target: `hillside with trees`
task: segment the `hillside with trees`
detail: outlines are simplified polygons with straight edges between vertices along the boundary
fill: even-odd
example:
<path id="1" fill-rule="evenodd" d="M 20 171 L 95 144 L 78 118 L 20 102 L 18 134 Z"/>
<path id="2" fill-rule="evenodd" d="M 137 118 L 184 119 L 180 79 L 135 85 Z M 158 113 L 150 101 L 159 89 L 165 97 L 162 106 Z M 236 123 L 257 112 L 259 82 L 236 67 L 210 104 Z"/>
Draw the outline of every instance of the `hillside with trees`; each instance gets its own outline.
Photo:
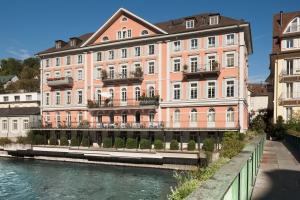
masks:
<path id="1" fill-rule="evenodd" d="M 34 92 L 39 91 L 40 87 L 39 85 L 40 83 L 40 60 L 37 58 L 32 57 L 24 60 L 19 60 L 12 58 L 2 59 L 0 62 L 0 74 L 1 76 L 10 75 L 15 75 L 20 79 L 14 83 L 11 83 L 4 91 L 3 85 L 0 85 L 0 93 L 6 93 L 22 91 L 27 92 Z"/>

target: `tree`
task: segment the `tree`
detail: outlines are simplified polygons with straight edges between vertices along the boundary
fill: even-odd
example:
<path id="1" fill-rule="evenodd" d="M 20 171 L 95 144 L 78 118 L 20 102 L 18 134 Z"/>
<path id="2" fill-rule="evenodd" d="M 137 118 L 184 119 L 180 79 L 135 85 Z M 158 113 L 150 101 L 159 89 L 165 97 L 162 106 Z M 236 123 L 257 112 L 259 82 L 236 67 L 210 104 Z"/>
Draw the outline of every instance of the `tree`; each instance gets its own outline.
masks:
<path id="1" fill-rule="evenodd" d="M 6 58 L 8 59 L 3 59 L 1 60 L 1 64 L 0 75 L 19 75 L 22 69 L 22 62 L 19 60 L 12 58 Z"/>

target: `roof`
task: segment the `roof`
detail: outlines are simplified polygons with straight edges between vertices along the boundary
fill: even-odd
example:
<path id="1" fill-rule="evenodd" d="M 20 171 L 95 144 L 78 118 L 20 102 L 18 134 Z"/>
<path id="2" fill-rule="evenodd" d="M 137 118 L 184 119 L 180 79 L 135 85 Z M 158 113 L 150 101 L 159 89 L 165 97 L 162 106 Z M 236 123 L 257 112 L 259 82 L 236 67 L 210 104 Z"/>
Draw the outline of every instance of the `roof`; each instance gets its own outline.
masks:
<path id="1" fill-rule="evenodd" d="M 40 108 L 38 107 L 15 107 L 13 108 L 0 108 L 0 117 L 5 117 L 18 116 L 39 115 L 40 113 Z"/>
<path id="2" fill-rule="evenodd" d="M 205 13 L 203 14 L 193 15 L 167 21 L 158 23 L 152 24 L 152 26 L 165 32 L 166 35 L 186 32 L 197 31 L 216 28 L 224 27 L 228 26 L 246 24 L 250 24 L 243 20 L 238 20 L 223 16 L 218 13 Z M 97 31 L 93 33 L 89 33 L 82 35 L 78 37 L 81 41 L 76 46 L 70 47 L 70 41 L 64 46 L 62 48 L 56 49 L 55 46 L 40 52 L 36 55 L 42 54 L 58 52 L 66 50 L 74 49 L 82 47 L 86 42 L 88 46 L 92 44 L 88 44 L 92 37 L 96 35 L 96 34 L 107 22 L 102 26 Z M 219 15 L 219 22 L 217 25 L 209 25 L 209 17 L 213 15 Z M 188 19 L 195 19 L 195 27 L 190 29 L 186 29 L 185 21 Z M 122 11 L 127 12 L 132 15 L 137 16 L 128 11 L 124 9 L 120 9 L 107 21 L 109 21 L 118 13 Z M 252 50 L 251 32 L 249 29 L 250 35 L 248 39 Z M 108 41 L 107 43 L 112 43 L 116 41 Z M 136 19 L 141 20 L 139 17 Z M 147 20 L 146 22 L 150 24 Z M 147 36 L 150 37 L 152 36 Z"/>
<path id="3" fill-rule="evenodd" d="M 11 80 L 12 78 L 16 76 L 17 75 L 6 75 L 4 76 L 0 76 L 0 84 L 4 84 Z"/>
<path id="4" fill-rule="evenodd" d="M 248 89 L 251 93 L 250 97 L 259 96 L 266 96 L 270 95 L 268 93 L 268 84 L 264 83 L 249 83 L 248 88 Z"/>

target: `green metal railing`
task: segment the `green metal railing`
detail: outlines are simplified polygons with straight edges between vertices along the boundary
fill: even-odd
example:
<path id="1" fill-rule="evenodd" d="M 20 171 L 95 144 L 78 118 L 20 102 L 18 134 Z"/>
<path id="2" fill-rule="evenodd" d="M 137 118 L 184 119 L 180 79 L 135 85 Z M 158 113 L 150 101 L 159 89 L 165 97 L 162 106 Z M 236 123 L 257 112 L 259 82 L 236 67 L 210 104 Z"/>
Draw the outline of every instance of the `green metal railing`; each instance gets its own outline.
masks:
<path id="1" fill-rule="evenodd" d="M 247 200 L 251 198 L 252 192 L 255 182 L 263 152 L 265 140 L 265 134 L 256 138 L 249 144 L 244 148 L 240 154 L 233 158 L 225 165 L 209 180 L 204 183 L 198 188 L 189 196 L 185 200 L 194 200 L 198 199 L 205 200 Z"/>

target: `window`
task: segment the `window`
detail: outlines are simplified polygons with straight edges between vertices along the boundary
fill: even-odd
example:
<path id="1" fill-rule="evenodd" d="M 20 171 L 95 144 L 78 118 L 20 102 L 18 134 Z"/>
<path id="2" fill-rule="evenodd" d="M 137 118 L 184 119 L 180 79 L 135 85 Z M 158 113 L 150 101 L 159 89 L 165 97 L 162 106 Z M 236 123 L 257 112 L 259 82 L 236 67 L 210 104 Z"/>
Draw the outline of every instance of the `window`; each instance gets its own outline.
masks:
<path id="1" fill-rule="evenodd" d="M 122 123 L 127 123 L 127 114 L 125 110 L 123 113 L 122 111 Z"/>
<path id="2" fill-rule="evenodd" d="M 60 58 L 56 58 L 56 66 L 60 66 Z"/>
<path id="3" fill-rule="evenodd" d="M 50 59 L 46 59 L 46 67 L 49 67 L 50 64 L 48 63 L 50 63 L 49 60 Z"/>
<path id="4" fill-rule="evenodd" d="M 134 50 L 134 55 L 137 57 L 141 55 L 141 51 L 140 47 L 135 47 Z"/>
<path id="5" fill-rule="evenodd" d="M 227 34 L 226 37 L 226 45 L 234 45 L 234 34 Z"/>
<path id="6" fill-rule="evenodd" d="M 71 56 L 67 56 L 66 59 L 66 65 L 70 65 L 71 63 Z"/>
<path id="7" fill-rule="evenodd" d="M 208 47 L 215 47 L 216 45 L 216 40 L 215 36 L 211 36 L 213 37 L 208 37 Z"/>
<path id="8" fill-rule="evenodd" d="M 83 92 L 81 91 L 77 91 L 78 103 L 78 104 L 82 104 L 83 102 Z"/>
<path id="9" fill-rule="evenodd" d="M 18 128 L 18 121 L 17 120 L 13 120 L 13 130 L 17 130 Z"/>
<path id="10" fill-rule="evenodd" d="M 83 56 L 82 55 L 78 55 L 78 64 L 82 64 L 83 62 Z"/>
<path id="11" fill-rule="evenodd" d="M 66 104 L 71 104 L 71 97 L 72 99 L 71 95 L 71 91 L 67 91 L 66 94 Z"/>
<path id="12" fill-rule="evenodd" d="M 29 121 L 27 120 L 23 120 L 23 129 L 29 129 Z"/>
<path id="13" fill-rule="evenodd" d="M 198 89 L 198 84 L 196 83 L 190 83 L 190 99 L 197 99 Z"/>
<path id="14" fill-rule="evenodd" d="M 198 39 L 191 39 L 190 42 L 190 49 L 194 50 L 192 49 L 198 49 Z"/>
<path id="15" fill-rule="evenodd" d="M 208 82 L 208 88 L 207 93 L 208 91 L 208 96 L 206 97 L 211 98 L 215 98 L 216 83 L 214 82 Z"/>
<path id="16" fill-rule="evenodd" d="M 2 130 L 8 130 L 8 124 L 7 120 L 3 120 L 2 123 Z"/>
<path id="17" fill-rule="evenodd" d="M 147 30 L 143 30 L 141 33 L 142 36 L 148 35 L 149 34 Z"/>
<path id="18" fill-rule="evenodd" d="M 109 69 L 109 79 L 114 79 L 114 66 L 110 66 Z"/>
<path id="19" fill-rule="evenodd" d="M 154 55 L 155 51 L 154 53 L 154 45 L 152 44 L 153 45 L 149 45 L 148 48 L 148 54 L 150 55 Z"/>
<path id="20" fill-rule="evenodd" d="M 218 22 L 219 20 L 219 16 L 210 16 L 209 19 L 209 25 L 216 25 L 220 22 Z"/>
<path id="21" fill-rule="evenodd" d="M 45 101 L 45 105 L 50 105 L 50 93 L 46 93 Z"/>
<path id="22" fill-rule="evenodd" d="M 132 37 L 131 30 L 129 30 L 127 31 L 128 37 L 129 38 L 131 38 Z"/>
<path id="23" fill-rule="evenodd" d="M 149 114 L 149 122 L 152 122 L 150 123 L 154 122 L 155 116 L 155 114 L 152 110 Z"/>
<path id="24" fill-rule="evenodd" d="M 196 109 L 192 109 L 190 115 L 190 121 L 194 123 L 197 123 L 197 110 Z"/>
<path id="25" fill-rule="evenodd" d="M 193 72 L 197 72 L 198 70 L 198 57 L 190 57 L 190 71 Z"/>
<path id="26" fill-rule="evenodd" d="M 287 39 L 286 42 L 286 48 L 294 48 L 294 39 Z"/>
<path id="27" fill-rule="evenodd" d="M 4 103 L 5 102 L 9 101 L 9 97 L 8 96 L 4 96 L 3 99 Z"/>
<path id="28" fill-rule="evenodd" d="M 132 31 L 130 30 L 126 30 L 125 26 L 122 30 L 123 31 L 118 31 L 117 34 L 118 39 L 122 39 L 131 38 L 132 36 Z"/>
<path id="29" fill-rule="evenodd" d="M 125 79 L 126 77 L 127 79 L 127 66 L 126 65 L 122 65 L 121 68 L 121 78 Z"/>
<path id="30" fill-rule="evenodd" d="M 127 92 L 126 88 L 122 88 L 121 93 L 121 100 L 122 102 L 126 102 L 127 100 Z"/>
<path id="31" fill-rule="evenodd" d="M 148 89 L 148 96 L 150 97 L 154 97 L 155 95 L 154 87 L 152 86 L 151 85 Z"/>
<path id="32" fill-rule="evenodd" d="M 111 50 L 107 53 L 110 54 L 108 56 L 109 61 L 110 60 L 114 59 L 114 52 L 115 51 Z"/>
<path id="33" fill-rule="evenodd" d="M 287 66 L 286 73 L 288 75 L 293 75 L 293 67 L 294 69 L 293 64 L 294 63 L 292 59 L 289 60 L 286 60 L 286 68 Z"/>
<path id="34" fill-rule="evenodd" d="M 78 73 L 77 79 L 79 80 L 83 80 L 83 71 L 84 70 L 80 69 L 76 72 Z"/>
<path id="35" fill-rule="evenodd" d="M 61 100 L 60 93 L 61 92 L 56 92 L 56 105 L 60 105 Z"/>
<path id="36" fill-rule="evenodd" d="M 45 81 L 49 81 L 48 80 L 50 76 L 50 73 L 46 73 L 45 76 Z"/>
<path id="37" fill-rule="evenodd" d="M 72 77 L 71 72 L 72 71 L 66 71 L 65 74 L 66 77 Z"/>
<path id="38" fill-rule="evenodd" d="M 135 89 L 135 100 L 138 101 L 140 100 L 140 89 L 141 88 L 137 87 Z"/>
<path id="39" fill-rule="evenodd" d="M 154 74 L 155 70 L 154 66 L 154 62 L 152 61 L 150 62 L 148 62 L 148 74 Z"/>
<path id="40" fill-rule="evenodd" d="M 15 101 L 20 101 L 20 96 L 14 96 Z"/>
<path id="41" fill-rule="evenodd" d="M 104 36 L 102 40 L 104 42 L 109 40 L 110 39 L 106 36 Z"/>
<path id="42" fill-rule="evenodd" d="M 207 58 L 208 64 L 207 62 L 208 65 L 206 70 L 210 71 L 214 71 L 215 70 L 217 66 L 216 65 L 217 61 L 216 63 L 216 56 L 214 55 L 208 55 Z"/>
<path id="43" fill-rule="evenodd" d="M 124 17 L 122 19 L 123 23 L 125 21 L 127 21 L 127 19 L 128 18 Z"/>
<path id="44" fill-rule="evenodd" d="M 174 66 L 173 71 L 175 72 L 179 72 L 181 67 L 181 59 L 179 58 L 177 58 L 173 60 L 173 64 Z"/>
<path id="45" fill-rule="evenodd" d="M 226 56 L 226 67 L 234 67 L 234 53 L 227 53 Z"/>
<path id="46" fill-rule="evenodd" d="M 109 89 L 109 91 L 111 99 L 114 99 L 114 90 L 113 89 Z"/>
<path id="47" fill-rule="evenodd" d="M 127 49 L 121 49 L 121 58 L 127 58 Z"/>
<path id="48" fill-rule="evenodd" d="M 66 119 L 67 123 L 67 127 L 71 127 L 71 122 L 72 124 L 71 119 L 71 113 L 69 112 L 67 112 L 67 121 Z"/>
<path id="49" fill-rule="evenodd" d="M 215 122 L 215 110 L 212 108 L 210 108 L 208 112 L 208 122 Z"/>
<path id="50" fill-rule="evenodd" d="M 286 98 L 293 98 L 294 94 L 293 96 L 293 83 L 286 83 Z"/>
<path id="51" fill-rule="evenodd" d="M 177 110 L 175 110 L 174 115 L 174 122 L 176 123 L 180 123 L 180 112 L 177 108 Z"/>
<path id="52" fill-rule="evenodd" d="M 187 20 L 186 23 L 186 27 L 187 29 L 192 28 L 194 28 L 195 20 L 191 19 L 192 20 Z"/>
<path id="53" fill-rule="evenodd" d="M 97 62 L 98 61 L 102 61 L 102 52 L 97 52 L 96 57 Z"/>
<path id="54" fill-rule="evenodd" d="M 101 91 L 99 88 L 96 93 L 96 98 L 98 99 L 96 99 L 99 104 L 101 104 L 101 98 L 102 100 Z"/>
<path id="55" fill-rule="evenodd" d="M 293 108 L 291 107 L 286 107 L 286 120 L 289 121 L 292 119 L 293 112 Z"/>
<path id="56" fill-rule="evenodd" d="M 298 18 L 293 19 L 288 26 L 286 30 L 286 33 L 299 32 L 300 30 L 300 17 L 296 17 Z"/>
<path id="57" fill-rule="evenodd" d="M 100 67 L 97 67 L 96 70 L 96 79 L 101 79 L 102 71 Z"/>
<path id="58" fill-rule="evenodd" d="M 173 49 L 176 53 L 176 51 L 180 51 L 180 47 L 181 45 L 180 41 L 174 41 L 173 44 Z"/>
<path id="59" fill-rule="evenodd" d="M 58 71 L 56 71 L 55 74 L 55 78 L 60 78 L 61 76 L 60 72 Z"/>
<path id="60" fill-rule="evenodd" d="M 229 80 L 227 81 L 226 82 L 226 97 L 234 97 L 234 80 Z"/>
<path id="61" fill-rule="evenodd" d="M 81 124 L 83 120 L 83 116 L 82 112 L 78 112 L 78 124 Z"/>
<path id="62" fill-rule="evenodd" d="M 226 116 L 226 122 L 234 122 L 234 112 L 233 107 L 232 109 L 231 107 L 227 109 Z"/>
<path id="63" fill-rule="evenodd" d="M 32 95 L 26 95 L 26 101 L 32 101 Z"/>
<path id="64" fill-rule="evenodd" d="M 50 115 L 48 111 L 45 115 L 45 122 L 50 122 Z"/>
<path id="65" fill-rule="evenodd" d="M 179 100 L 180 98 L 180 93 L 181 91 L 180 84 L 174 84 L 173 87 L 173 93 L 174 97 L 173 95 L 174 100 Z"/>

